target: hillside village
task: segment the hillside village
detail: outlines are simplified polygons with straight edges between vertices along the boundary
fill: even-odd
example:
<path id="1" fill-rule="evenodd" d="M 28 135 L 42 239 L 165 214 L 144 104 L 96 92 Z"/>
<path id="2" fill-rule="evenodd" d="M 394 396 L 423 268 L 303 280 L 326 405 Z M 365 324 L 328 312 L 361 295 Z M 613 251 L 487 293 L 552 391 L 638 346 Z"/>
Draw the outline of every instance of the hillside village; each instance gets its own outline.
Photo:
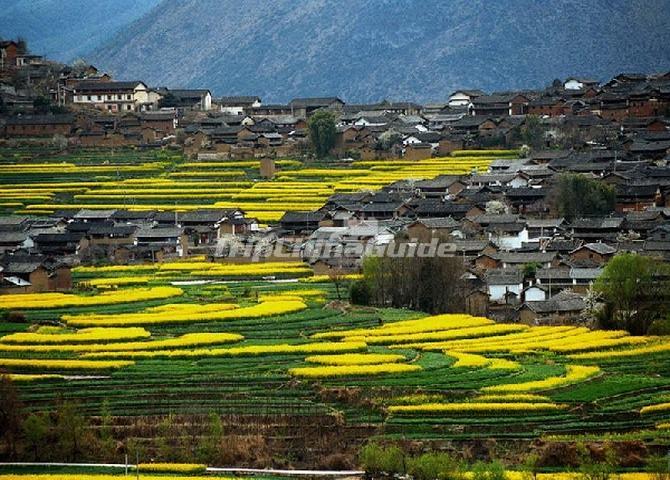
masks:
<path id="1" fill-rule="evenodd" d="M 0 293 L 59 291 L 72 288 L 70 268 L 78 264 L 160 261 L 194 254 L 243 262 L 245 246 L 259 247 L 263 258 L 298 252 L 296 260 L 308 262 L 317 274 L 333 276 L 361 271 L 362 254 L 313 256 L 311 246 L 321 241 L 342 252 L 349 244 L 384 245 L 399 239 L 416 243 L 437 238 L 451 245 L 453 255 L 463 259 L 466 269 L 465 309 L 471 314 L 535 324 L 582 322 L 587 292 L 608 261 L 620 252 L 636 252 L 670 262 L 670 73 L 621 74 L 605 82 L 577 77 L 553 81 L 548 87 L 532 91 L 494 92 L 466 89 L 445 94 L 443 102 L 421 105 L 408 101 L 383 101 L 371 104 L 350 104 L 338 97 L 296 98 L 285 104 L 268 104 L 256 96 L 213 96 L 210 90 L 150 86 L 142 81 L 118 80 L 88 64 L 61 65 L 29 52 L 18 41 L 0 41 L 0 127 L 2 146 L 41 145 L 61 151 L 84 149 L 128 149 L 181 152 L 192 162 L 258 159 L 261 178 L 273 178 L 285 158 L 309 158 L 308 121 L 315 112 L 326 110 L 336 115 L 336 142 L 330 153 L 335 166 L 348 166 L 355 162 L 401 159 L 409 163 L 468 152 L 518 151 L 513 157 L 503 153 L 489 164 L 488 171 L 391 182 L 375 191 L 333 193 L 320 207 L 306 211 L 289 209 L 276 221 L 259 220 L 241 208 L 200 208 L 184 212 L 114 208 L 61 210 L 45 215 L 8 214 L 0 218 Z M 578 174 L 614 188 L 615 199 L 612 211 L 595 216 L 565 216 L 556 208 L 556 185 L 564 174 Z"/>

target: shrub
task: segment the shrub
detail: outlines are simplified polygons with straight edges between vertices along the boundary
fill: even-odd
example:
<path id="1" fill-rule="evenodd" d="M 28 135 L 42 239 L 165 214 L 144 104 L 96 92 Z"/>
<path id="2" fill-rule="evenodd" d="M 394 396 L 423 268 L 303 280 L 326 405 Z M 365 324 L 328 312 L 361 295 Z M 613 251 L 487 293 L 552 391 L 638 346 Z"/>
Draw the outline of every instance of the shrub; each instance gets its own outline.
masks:
<path id="1" fill-rule="evenodd" d="M 428 480 L 458 478 L 459 464 L 447 453 L 441 452 L 433 452 L 420 455 L 409 460 L 407 469 L 409 474 L 416 480 Z"/>
<path id="2" fill-rule="evenodd" d="M 364 280 L 357 280 L 351 284 L 350 291 L 350 299 L 352 304 L 363 305 L 369 305 L 370 301 L 371 295 L 370 289 L 368 283 Z"/>
<path id="3" fill-rule="evenodd" d="M 670 335 L 670 317 L 663 319 L 658 319 L 652 322 L 647 333 L 650 335 Z"/>
<path id="4" fill-rule="evenodd" d="M 376 474 L 387 473 L 385 474 L 405 473 L 405 454 L 399 447 L 391 445 L 387 447 L 374 443 L 369 443 L 360 450 L 360 461 L 363 468 L 367 473 Z"/>
<path id="5" fill-rule="evenodd" d="M 475 463 L 472 467 L 472 480 L 506 480 L 506 476 L 504 466 L 498 460 L 490 463 L 480 462 Z"/>

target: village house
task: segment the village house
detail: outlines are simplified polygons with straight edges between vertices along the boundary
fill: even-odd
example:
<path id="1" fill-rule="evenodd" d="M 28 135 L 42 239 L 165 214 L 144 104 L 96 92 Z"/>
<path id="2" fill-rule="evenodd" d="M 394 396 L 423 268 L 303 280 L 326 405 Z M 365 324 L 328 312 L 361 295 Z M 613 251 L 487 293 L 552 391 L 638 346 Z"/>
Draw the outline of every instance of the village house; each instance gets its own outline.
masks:
<path id="1" fill-rule="evenodd" d="M 188 252 L 188 240 L 183 228 L 179 227 L 172 227 L 150 228 L 139 228 L 135 235 L 135 241 L 133 246 L 129 248 L 129 259 L 136 261 L 147 260 L 160 261 L 166 258 L 185 256 Z"/>
<path id="2" fill-rule="evenodd" d="M 208 111 L 212 109 L 212 96 L 210 90 L 206 89 L 170 89 L 164 88 L 156 91 L 160 96 L 160 103 L 161 107 L 166 107 L 177 108 L 183 110 Z"/>
<path id="3" fill-rule="evenodd" d="M 35 293 L 70 290 L 72 286 L 70 267 L 61 262 L 49 260 L 39 256 L 9 255 L 0 258 L 0 293 L 6 294 L 21 293 Z"/>
<path id="4" fill-rule="evenodd" d="M 418 219 L 408 225 L 405 230 L 409 238 L 414 238 L 422 242 L 428 242 L 434 238 L 441 240 L 447 240 L 455 238 L 463 238 L 464 236 L 462 232 L 460 223 L 450 217 L 437 218 L 424 218 Z"/>
<path id="5" fill-rule="evenodd" d="M 457 90 L 451 94 L 448 98 L 448 103 L 449 107 L 466 107 L 470 106 L 475 99 L 486 95 L 484 91 L 478 90 Z"/>
<path id="6" fill-rule="evenodd" d="M 570 259 L 576 263 L 593 265 L 602 265 L 609 261 L 614 256 L 617 251 L 616 248 L 601 242 L 596 242 L 594 243 L 586 243 L 571 252 L 570 253 Z"/>
<path id="7" fill-rule="evenodd" d="M 55 135 L 71 136 L 75 123 L 74 116 L 67 114 L 61 114 L 59 115 L 23 115 L 8 118 L 5 123 L 5 134 L 9 137 L 51 137 Z"/>
<path id="8" fill-rule="evenodd" d="M 607 240 L 614 241 L 617 235 L 620 231 L 624 221 L 624 217 L 592 217 L 573 220 L 568 227 L 573 238 L 580 239 L 585 241 L 594 240 L 598 240 L 603 241 Z"/>
<path id="9" fill-rule="evenodd" d="M 30 250 L 35 244 L 26 232 L 18 231 L 0 231 L 0 254 L 11 253 L 21 250 Z"/>
<path id="10" fill-rule="evenodd" d="M 244 212 L 238 209 L 199 209 L 179 214 L 177 217 L 178 224 L 184 228 L 184 233 L 188 238 L 190 248 L 191 247 L 215 245 L 222 236 L 226 234 L 236 234 L 247 233 L 253 229 L 251 225 L 255 222 L 244 222 Z"/>
<path id="11" fill-rule="evenodd" d="M 602 272 L 602 268 L 589 268 L 575 267 L 567 268 L 563 267 L 555 268 L 541 268 L 537 270 L 534 275 L 536 284 L 541 286 L 547 290 L 549 296 L 564 290 L 569 289 L 576 292 L 585 293 Z"/>
<path id="12" fill-rule="evenodd" d="M 305 237 L 309 235 L 319 228 L 321 223 L 326 217 L 327 213 L 323 211 L 310 212 L 308 211 L 290 211 L 283 214 L 279 222 L 279 228 L 284 236 L 295 237 Z"/>
<path id="13" fill-rule="evenodd" d="M 141 81 L 82 81 L 74 85 L 72 96 L 74 105 L 95 107 L 111 113 L 152 110 L 156 108 L 161 95 L 151 89 Z"/>
<path id="14" fill-rule="evenodd" d="M 39 254 L 50 255 L 57 257 L 75 256 L 83 254 L 89 248 L 89 242 L 85 235 L 81 233 L 60 232 L 58 233 L 39 233 L 33 237 L 34 248 Z"/>
<path id="15" fill-rule="evenodd" d="M 492 116 L 497 117 L 501 116 L 522 115 L 526 115 L 529 102 L 528 98 L 521 94 L 511 93 L 509 94 L 496 94 L 479 96 L 473 99 L 471 109 L 472 115 L 481 116 Z"/>
<path id="16" fill-rule="evenodd" d="M 151 111 L 147 112 L 143 112 L 139 118 L 141 128 L 150 128 L 164 136 L 166 136 L 174 134 L 177 126 L 177 120 L 174 112 L 166 111 L 168 112 L 158 111 Z"/>
<path id="17" fill-rule="evenodd" d="M 490 302 L 507 304 L 510 303 L 516 303 L 520 297 L 523 288 L 524 276 L 522 271 L 513 268 L 501 269 L 488 269 L 485 275 L 485 279 L 487 287 L 487 291 Z"/>
<path id="18" fill-rule="evenodd" d="M 485 231 L 489 241 L 502 250 L 511 250 L 521 248 L 521 246 L 529 240 L 528 231 L 524 222 L 513 222 L 509 223 L 492 223 L 485 227 Z"/>
<path id="19" fill-rule="evenodd" d="M 15 41 L 9 40 L 0 41 L 0 70 L 6 70 L 12 68 L 16 66 L 16 59 L 19 52 L 18 45 Z"/>
<path id="20" fill-rule="evenodd" d="M 337 111 L 341 110 L 346 103 L 337 97 L 316 97 L 314 98 L 297 98 L 290 101 L 288 105 L 291 115 L 303 118 L 307 118 L 318 109 L 325 109 Z"/>
<path id="21" fill-rule="evenodd" d="M 261 98 L 257 96 L 224 96 L 215 101 L 217 102 L 220 112 L 232 115 L 238 115 L 251 114 L 252 110 L 260 108 L 262 105 Z"/>
<path id="22" fill-rule="evenodd" d="M 580 323 L 580 316 L 586 305 L 583 298 L 574 292 L 564 291 L 546 300 L 536 301 L 526 301 L 518 308 L 519 318 L 520 322 L 529 325 L 574 325 Z"/>

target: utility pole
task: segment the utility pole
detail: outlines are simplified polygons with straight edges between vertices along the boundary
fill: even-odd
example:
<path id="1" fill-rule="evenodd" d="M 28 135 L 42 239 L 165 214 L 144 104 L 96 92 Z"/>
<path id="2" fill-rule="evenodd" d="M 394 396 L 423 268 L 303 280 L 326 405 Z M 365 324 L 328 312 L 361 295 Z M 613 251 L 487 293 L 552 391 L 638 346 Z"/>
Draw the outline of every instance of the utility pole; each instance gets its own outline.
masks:
<path id="1" fill-rule="evenodd" d="M 136 479 L 139 480 L 139 450 L 136 450 L 136 463 L 135 467 L 136 473 Z"/>

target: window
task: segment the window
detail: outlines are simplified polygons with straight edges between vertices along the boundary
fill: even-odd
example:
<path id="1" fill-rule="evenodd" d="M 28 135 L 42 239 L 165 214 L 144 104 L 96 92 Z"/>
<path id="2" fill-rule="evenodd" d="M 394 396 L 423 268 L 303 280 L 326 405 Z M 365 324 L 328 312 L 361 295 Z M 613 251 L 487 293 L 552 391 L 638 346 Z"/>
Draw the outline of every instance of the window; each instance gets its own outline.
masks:
<path id="1" fill-rule="evenodd" d="M 112 95 L 107 95 L 107 100 L 112 100 Z"/>
<path id="2" fill-rule="evenodd" d="M 91 101 L 92 99 L 90 95 L 88 95 L 87 98 L 88 101 Z"/>
<path id="3" fill-rule="evenodd" d="M 129 110 L 131 110 L 132 106 L 131 105 L 127 105 L 126 109 Z"/>
<path id="4" fill-rule="evenodd" d="M 118 100 L 122 100 L 122 95 L 120 94 L 118 94 L 117 97 Z"/>
<path id="5" fill-rule="evenodd" d="M 128 94 L 127 97 L 128 100 L 132 100 L 132 95 Z"/>

